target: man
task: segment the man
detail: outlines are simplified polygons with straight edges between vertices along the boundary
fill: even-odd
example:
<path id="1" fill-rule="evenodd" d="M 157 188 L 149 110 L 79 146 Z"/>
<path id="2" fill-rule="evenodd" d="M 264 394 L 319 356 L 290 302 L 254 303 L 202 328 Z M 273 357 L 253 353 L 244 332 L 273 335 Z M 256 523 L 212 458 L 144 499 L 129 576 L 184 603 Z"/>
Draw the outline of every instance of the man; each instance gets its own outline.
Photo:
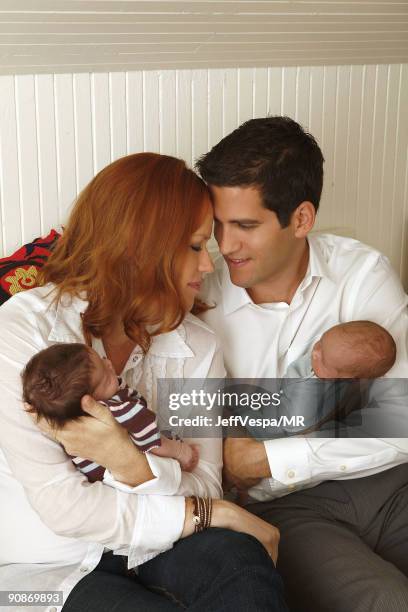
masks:
<path id="1" fill-rule="evenodd" d="M 351 239 L 329 235 L 310 235 L 321 196 L 323 177 L 323 156 L 315 140 L 290 118 L 280 117 L 250 120 L 231 133 L 198 161 L 197 169 L 212 191 L 215 215 L 215 234 L 222 256 L 216 264 L 216 272 L 207 279 L 203 298 L 216 306 L 201 316 L 217 332 L 223 346 L 227 370 L 231 377 L 281 377 L 290 363 L 308 351 L 325 330 L 347 320 L 369 320 L 386 327 L 397 343 L 397 361 L 387 376 L 405 378 L 408 372 L 407 339 L 408 322 L 407 299 L 400 282 L 386 258 L 373 249 Z M 306 611 L 401 612 L 408 609 L 408 439 L 309 438 L 297 436 L 261 442 L 251 439 L 227 439 L 224 447 L 226 478 L 240 488 L 249 488 L 252 497 L 263 502 L 250 506 L 253 511 L 281 528 L 279 568 L 288 588 L 291 609 Z"/>

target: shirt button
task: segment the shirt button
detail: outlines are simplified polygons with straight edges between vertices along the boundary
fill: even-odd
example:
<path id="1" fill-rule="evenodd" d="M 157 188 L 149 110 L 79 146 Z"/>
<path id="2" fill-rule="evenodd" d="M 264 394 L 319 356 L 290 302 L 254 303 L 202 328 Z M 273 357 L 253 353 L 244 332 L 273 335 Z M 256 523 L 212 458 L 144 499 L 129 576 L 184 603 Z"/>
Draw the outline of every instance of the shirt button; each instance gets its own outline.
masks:
<path id="1" fill-rule="evenodd" d="M 52 607 L 50 610 L 50 612 L 57 612 L 57 608 L 56 607 Z"/>
<path id="2" fill-rule="evenodd" d="M 287 474 L 288 477 L 290 478 L 294 478 L 295 474 L 296 473 L 292 470 L 289 470 Z"/>
<path id="3" fill-rule="evenodd" d="M 341 465 L 340 467 L 341 471 L 346 471 L 347 467 L 346 465 Z"/>
<path id="4" fill-rule="evenodd" d="M 80 570 L 80 572 L 84 573 L 89 571 L 89 568 L 87 567 L 81 567 Z"/>
<path id="5" fill-rule="evenodd" d="M 294 484 L 291 484 L 286 487 L 290 490 L 294 490 L 296 488 Z"/>

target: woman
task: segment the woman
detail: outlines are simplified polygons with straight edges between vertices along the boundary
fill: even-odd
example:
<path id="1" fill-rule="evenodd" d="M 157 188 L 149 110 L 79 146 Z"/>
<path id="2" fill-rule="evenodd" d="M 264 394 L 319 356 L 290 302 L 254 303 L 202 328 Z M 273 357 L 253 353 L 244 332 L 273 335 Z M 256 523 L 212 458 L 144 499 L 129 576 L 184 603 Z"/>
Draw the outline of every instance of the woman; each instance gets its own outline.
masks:
<path id="1" fill-rule="evenodd" d="M 199 465 L 192 474 L 181 472 L 178 462 L 152 455 L 142 455 L 106 409 L 85 396 L 82 407 L 94 417 L 83 417 L 55 435 L 69 453 L 93 459 L 108 469 L 104 481 L 90 484 L 75 468 L 59 443 L 39 431 L 21 405 L 20 371 L 34 353 L 56 342 L 87 342 L 102 356 L 107 356 L 127 383 L 146 395 L 150 407 L 156 411 L 158 377 L 221 377 L 224 373 L 221 355 L 212 331 L 190 314 L 204 274 L 213 268 L 205 245 L 211 234 L 212 216 L 208 192 L 203 182 L 178 159 L 147 153 L 122 158 L 100 172 L 80 195 L 56 250 L 43 271 L 38 288 L 17 295 L 0 309 L 0 387 L 2 394 L 0 417 L 2 507 L 1 512 L 0 581 L 3 589 L 64 591 L 64 612 L 84 611 L 170 610 L 185 606 L 195 610 L 231 610 L 246 601 L 245 610 L 284 610 L 279 580 L 269 555 L 276 560 L 277 530 L 229 502 L 214 500 L 211 526 L 223 528 L 194 535 L 192 495 L 218 498 L 221 494 L 221 440 L 201 440 Z M 139 576 L 127 575 L 122 555 L 126 554 L 129 567 L 139 566 Z M 244 531 L 258 539 L 229 530 Z M 59 606 L 52 600 L 50 610 Z M 119 554 L 104 553 L 106 548 Z"/>

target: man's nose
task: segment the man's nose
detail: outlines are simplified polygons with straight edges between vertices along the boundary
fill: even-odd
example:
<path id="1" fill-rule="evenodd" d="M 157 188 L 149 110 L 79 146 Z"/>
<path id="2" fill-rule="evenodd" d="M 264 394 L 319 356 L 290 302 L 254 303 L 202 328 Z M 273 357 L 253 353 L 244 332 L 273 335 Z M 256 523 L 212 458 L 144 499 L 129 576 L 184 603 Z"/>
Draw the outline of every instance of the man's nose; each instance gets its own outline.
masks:
<path id="1" fill-rule="evenodd" d="M 211 273 L 214 271 L 214 267 L 211 256 L 210 256 L 209 252 L 205 249 L 201 252 L 200 256 L 199 267 L 199 271 L 203 273 Z"/>
<path id="2" fill-rule="evenodd" d="M 218 243 L 221 254 L 226 256 L 239 251 L 240 247 L 240 241 L 235 237 L 233 232 L 226 228 L 218 227 L 215 232 L 215 236 Z"/>

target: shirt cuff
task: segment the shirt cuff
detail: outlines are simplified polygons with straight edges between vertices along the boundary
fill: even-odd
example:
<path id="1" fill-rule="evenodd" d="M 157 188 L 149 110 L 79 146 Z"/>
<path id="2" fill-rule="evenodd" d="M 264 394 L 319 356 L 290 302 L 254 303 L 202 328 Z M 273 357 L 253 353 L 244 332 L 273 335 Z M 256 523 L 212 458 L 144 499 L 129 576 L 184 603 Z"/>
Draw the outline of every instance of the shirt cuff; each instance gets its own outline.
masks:
<path id="1" fill-rule="evenodd" d="M 291 488 L 294 485 L 311 480 L 312 472 L 309 462 L 309 446 L 307 442 L 303 437 L 294 436 L 280 439 L 265 441 L 264 445 L 272 476 L 270 480 L 273 489 L 273 482 L 277 481 Z"/>
<path id="2" fill-rule="evenodd" d="M 103 481 L 106 484 L 124 492 L 145 495 L 165 495 L 169 496 L 176 495 L 180 485 L 181 479 L 181 470 L 179 462 L 173 459 L 156 456 L 151 453 L 147 452 L 146 456 L 154 478 L 135 487 L 130 486 L 115 480 L 110 472 L 106 469 Z"/>
<path id="3" fill-rule="evenodd" d="M 163 552 L 172 548 L 173 544 L 180 539 L 183 529 L 185 517 L 185 498 L 180 496 L 168 497 L 142 495 L 139 499 L 137 517 L 128 554 L 128 568 L 130 569 L 148 561 Z"/>

